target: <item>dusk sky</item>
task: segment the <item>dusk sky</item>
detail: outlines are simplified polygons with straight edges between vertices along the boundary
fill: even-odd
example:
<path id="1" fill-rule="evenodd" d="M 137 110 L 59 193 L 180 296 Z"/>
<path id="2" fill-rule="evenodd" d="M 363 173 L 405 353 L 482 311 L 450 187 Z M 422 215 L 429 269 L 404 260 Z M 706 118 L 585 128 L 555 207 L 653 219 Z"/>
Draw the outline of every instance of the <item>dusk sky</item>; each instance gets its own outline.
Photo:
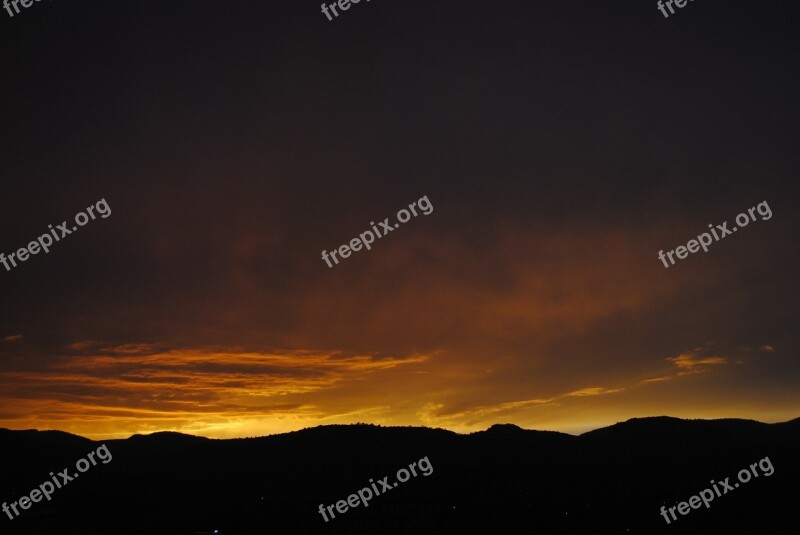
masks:
<path id="1" fill-rule="evenodd" d="M 471 433 L 499 422 L 576 434 L 633 417 L 748 418 L 774 423 L 800 417 L 800 254 L 799 47 L 797 1 L 694 1 L 666 20 L 654 2 L 362 1 L 329 22 L 315 0 L 145 2 L 42 1 L 12 17 L 0 10 L 3 75 L 0 93 L 0 253 L 11 254 L 104 198 L 110 211 L 9 270 L 0 265 L 0 427 L 58 429 L 97 439 L 171 430 L 213 437 L 257 436 L 334 423 L 431 426 Z M 321 257 L 426 195 L 433 208 L 330 268 Z M 772 212 L 665 269 L 657 253 L 670 251 L 765 201 Z"/>

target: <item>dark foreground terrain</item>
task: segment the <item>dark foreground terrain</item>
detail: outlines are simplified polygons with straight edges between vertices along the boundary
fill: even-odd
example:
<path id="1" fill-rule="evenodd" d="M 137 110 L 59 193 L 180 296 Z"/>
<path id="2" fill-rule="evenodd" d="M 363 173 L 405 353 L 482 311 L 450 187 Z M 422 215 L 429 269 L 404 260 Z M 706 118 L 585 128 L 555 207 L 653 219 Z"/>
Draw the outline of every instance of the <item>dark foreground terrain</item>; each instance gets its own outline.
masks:
<path id="1" fill-rule="evenodd" d="M 579 436 L 523 430 L 511 425 L 497 425 L 484 432 L 464 435 L 428 428 L 387 428 L 368 425 L 328 426 L 262 438 L 217 440 L 167 433 L 104 442 L 114 457 L 108 464 L 99 463 L 53 494 L 51 501 L 36 503 L 12 521 L 2 514 L 0 533 L 49 534 L 185 534 L 218 532 L 222 535 L 344 533 L 396 534 L 606 534 L 708 533 L 719 534 L 796 534 L 800 439 L 800 419 L 774 425 L 742 420 L 691 421 L 662 417 L 633 420 Z M 3 473 L 0 482 L 0 500 L 11 504 L 65 468 L 75 473 L 75 463 L 101 444 L 66 433 L 0 430 Z M 385 477 L 392 483 L 398 470 L 426 456 L 434 470 L 429 476 L 419 475 L 370 500 L 369 507 L 358 506 L 326 523 L 318 511 L 319 503 L 330 505 Z M 661 505 L 674 506 L 710 486 L 710 480 L 737 482 L 737 473 L 768 456 L 775 473 L 752 478 L 749 482 L 667 525 L 660 513 Z"/>

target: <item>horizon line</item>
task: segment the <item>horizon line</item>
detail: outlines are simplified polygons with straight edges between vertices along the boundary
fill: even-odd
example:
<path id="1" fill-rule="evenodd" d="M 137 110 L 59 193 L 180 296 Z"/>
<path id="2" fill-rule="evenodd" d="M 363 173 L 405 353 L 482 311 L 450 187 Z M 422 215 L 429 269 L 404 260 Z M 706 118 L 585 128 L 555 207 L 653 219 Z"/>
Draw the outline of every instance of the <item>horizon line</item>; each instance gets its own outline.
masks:
<path id="1" fill-rule="evenodd" d="M 124 438 L 107 438 L 95 439 L 58 429 L 39 429 L 35 428 L 15 429 L 0 427 L 0 431 L 19 432 L 57 432 L 94 442 L 111 441 L 124 441 L 136 437 L 147 437 L 159 434 L 172 434 L 201 439 L 222 441 L 263 438 L 280 436 L 315 429 L 327 427 L 344 427 L 369 426 L 390 429 L 408 428 L 415 429 L 440 430 L 462 436 L 467 436 L 487 431 L 496 426 L 512 426 L 524 431 L 530 431 L 546 433 L 554 433 L 578 437 L 591 432 L 638 420 L 667 419 L 690 422 L 695 421 L 709 422 L 714 421 L 733 421 L 752 422 L 764 425 L 776 425 L 789 423 L 800 420 L 800 416 L 788 420 L 775 422 L 766 422 L 749 418 L 737 418 L 733 417 L 719 418 L 684 418 L 666 415 L 655 415 L 657 416 L 633 417 L 607 425 L 594 428 L 576 434 L 562 431 L 543 429 L 529 429 L 510 422 L 495 422 L 485 429 L 466 433 L 456 431 L 441 427 L 432 427 L 421 425 L 385 425 L 367 422 L 332 424 L 322 424 L 311 427 L 305 427 L 300 429 L 262 435 L 220 438 L 210 437 L 171 430 L 162 430 L 149 433 L 135 433 Z"/>

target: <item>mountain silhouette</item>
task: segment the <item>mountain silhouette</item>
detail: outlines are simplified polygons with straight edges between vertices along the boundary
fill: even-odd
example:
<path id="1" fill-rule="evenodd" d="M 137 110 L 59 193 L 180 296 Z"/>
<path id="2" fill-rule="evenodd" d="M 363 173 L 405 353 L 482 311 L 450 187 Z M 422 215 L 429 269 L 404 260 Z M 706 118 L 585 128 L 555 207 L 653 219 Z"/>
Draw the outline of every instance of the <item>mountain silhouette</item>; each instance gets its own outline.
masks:
<path id="1" fill-rule="evenodd" d="M 77 461 L 105 443 L 113 458 L 105 464 L 99 462 L 53 493 L 51 501 L 40 500 L 12 521 L 3 513 L 1 533 L 40 534 L 215 534 L 221 535 L 346 533 L 397 534 L 637 534 L 682 533 L 767 534 L 797 533 L 794 511 L 800 446 L 800 419 L 771 425 L 747 420 L 685 420 L 669 417 L 636 418 L 577 436 L 554 432 L 526 430 L 510 424 L 497 424 L 484 431 L 464 435 L 440 429 L 413 427 L 384 427 L 366 424 L 322 426 L 274 436 L 219 440 L 174 433 L 159 433 L 98 442 L 56 431 L 0 431 L 0 453 L 5 465 L 0 483 L 0 500 L 11 504 L 65 468 L 74 473 Z M 728 477 L 737 483 L 737 473 L 768 457 L 775 472 L 758 477 L 666 524 L 660 506 L 673 507 Z M 388 476 L 389 488 L 367 502 L 325 521 L 317 508 L 332 505 Z M 427 457 L 432 471 L 425 475 L 420 461 L 406 482 L 398 482 L 398 471 Z"/>

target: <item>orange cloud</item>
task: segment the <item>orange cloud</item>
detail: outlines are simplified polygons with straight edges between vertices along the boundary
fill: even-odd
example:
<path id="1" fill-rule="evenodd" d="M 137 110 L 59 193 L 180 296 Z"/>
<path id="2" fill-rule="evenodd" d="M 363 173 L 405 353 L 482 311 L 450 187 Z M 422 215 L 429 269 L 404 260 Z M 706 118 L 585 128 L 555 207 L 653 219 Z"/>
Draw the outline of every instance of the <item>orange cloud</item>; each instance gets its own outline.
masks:
<path id="1" fill-rule="evenodd" d="M 654 378 L 641 380 L 640 383 L 650 383 L 667 381 L 671 380 L 671 377 L 667 376 L 661 376 L 663 377 L 658 377 Z"/>
<path id="2" fill-rule="evenodd" d="M 571 392 L 564 396 L 575 396 L 579 397 L 588 396 L 593 396 L 604 395 L 623 391 L 620 389 L 607 389 L 599 387 L 592 387 L 590 388 L 586 388 Z"/>
<path id="3" fill-rule="evenodd" d="M 676 357 L 668 357 L 666 360 L 673 362 L 680 371 L 677 375 L 684 375 L 694 373 L 706 372 L 709 366 L 728 364 L 728 358 L 716 356 L 703 357 L 687 354 L 682 354 Z"/>
<path id="4" fill-rule="evenodd" d="M 140 344 L 130 343 L 116 346 L 107 347 L 99 349 L 101 352 L 117 354 L 129 354 L 131 355 L 149 353 L 153 351 L 154 347 L 150 344 L 138 343 Z"/>
<path id="5" fill-rule="evenodd" d="M 126 345 L 109 349 L 119 353 L 60 358 L 42 371 L 9 371 L 0 373 L 1 406 L 0 422 L 43 428 L 56 427 L 91 436 L 108 436 L 158 430 L 178 430 L 212 435 L 217 432 L 232 432 L 265 419 L 283 419 L 294 422 L 288 427 L 294 427 L 305 418 L 316 423 L 330 413 L 306 395 L 335 389 L 399 367 L 424 364 L 430 358 L 422 354 L 402 358 L 365 355 L 347 355 L 337 352 L 293 351 L 278 353 L 213 352 L 200 350 L 176 350 L 153 354 L 137 354 L 146 347 L 139 345 Z M 371 408 L 341 410 L 339 417 L 367 414 Z"/>
<path id="6" fill-rule="evenodd" d="M 417 414 L 420 420 L 427 425 L 438 426 L 445 426 L 452 429 L 468 430 L 477 426 L 483 426 L 498 422 L 498 418 L 505 418 L 537 408 L 558 405 L 560 401 L 567 398 L 605 395 L 624 391 L 624 388 L 615 388 L 589 387 L 547 398 L 540 398 L 499 403 L 491 405 L 482 405 L 459 411 L 448 410 L 444 403 L 426 403 Z"/>
<path id="7" fill-rule="evenodd" d="M 90 340 L 86 341 L 75 342 L 68 345 L 69 349 L 77 351 L 84 351 L 89 348 L 95 346 L 98 342 Z"/>

